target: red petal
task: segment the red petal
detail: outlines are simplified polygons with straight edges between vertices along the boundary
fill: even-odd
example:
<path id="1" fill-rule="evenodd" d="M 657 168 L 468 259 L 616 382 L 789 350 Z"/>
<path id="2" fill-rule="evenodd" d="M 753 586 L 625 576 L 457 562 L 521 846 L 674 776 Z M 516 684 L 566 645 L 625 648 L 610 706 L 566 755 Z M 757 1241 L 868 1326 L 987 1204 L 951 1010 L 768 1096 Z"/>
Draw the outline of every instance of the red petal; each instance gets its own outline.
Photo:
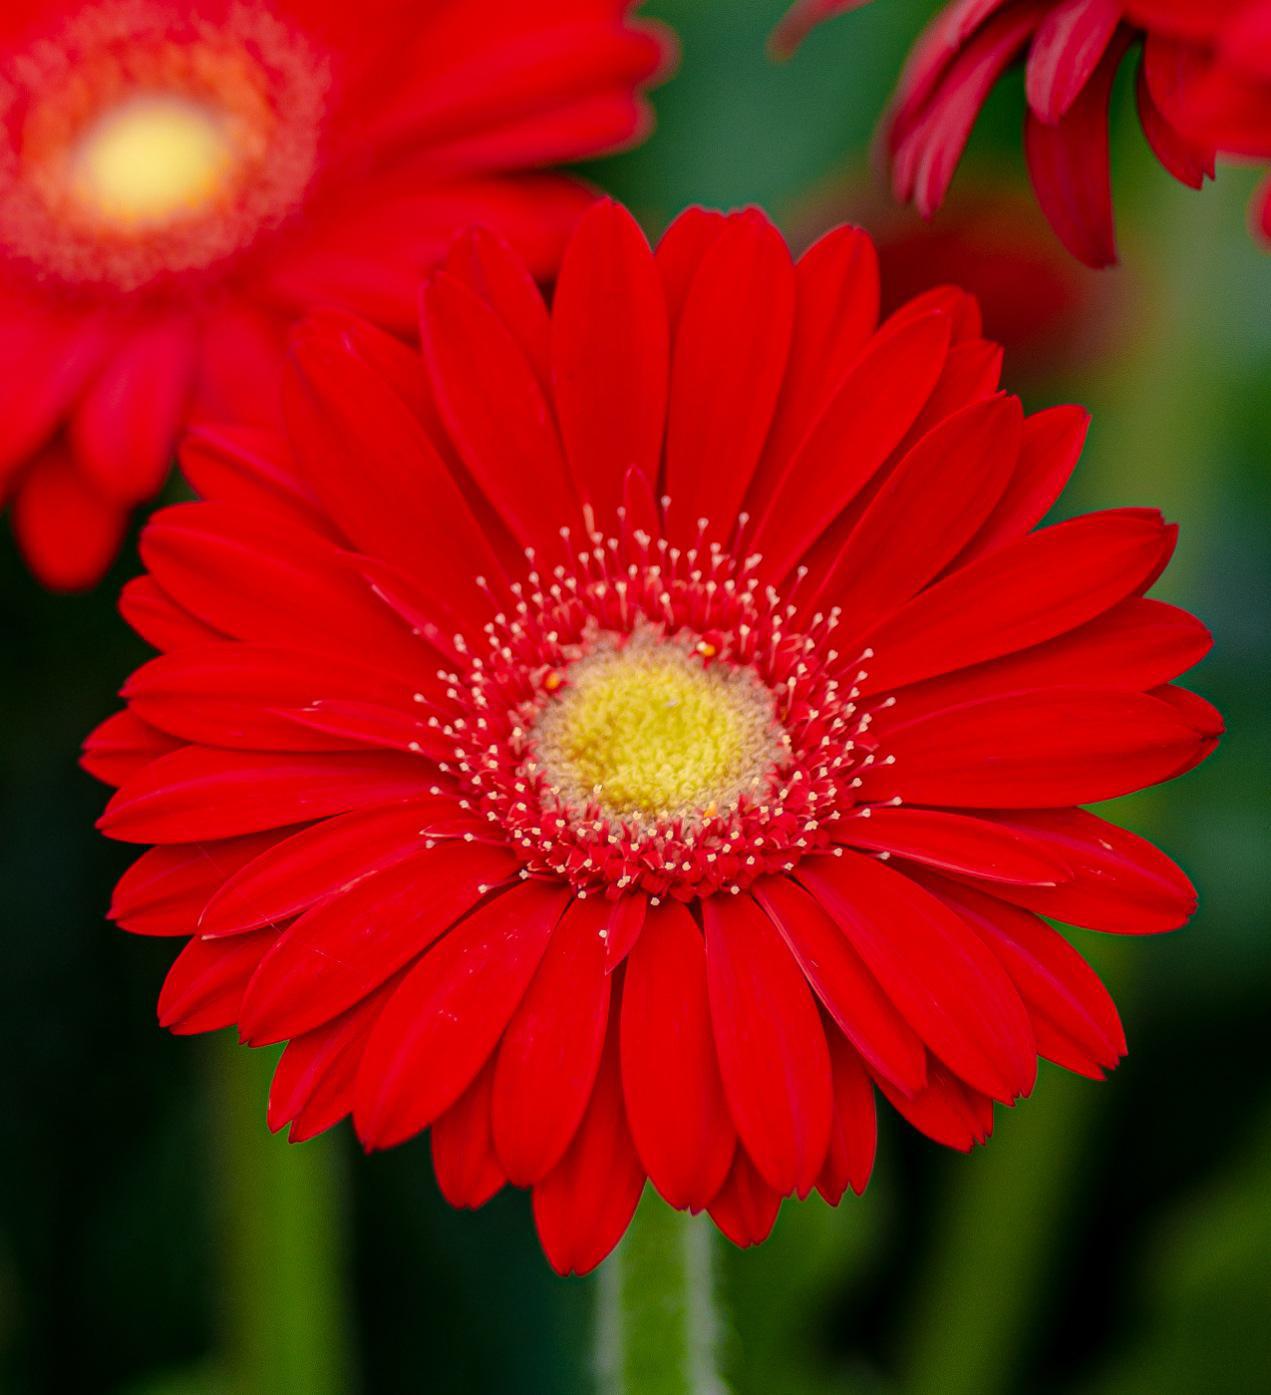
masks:
<path id="1" fill-rule="evenodd" d="M 159 997 L 158 1014 L 160 1025 L 180 1035 L 219 1030 L 233 1023 L 245 988 L 261 958 L 276 937 L 272 930 L 239 937 L 231 942 L 213 942 L 192 938 L 170 968 Z"/>
<path id="2" fill-rule="evenodd" d="M 1123 11 L 1117 0 L 1063 0 L 1042 19 L 1030 44 L 1026 72 L 1026 89 L 1029 107 L 1043 122 L 1054 123 L 1067 112 L 1093 74 L 1121 19 Z"/>
<path id="3" fill-rule="evenodd" d="M 452 1206 L 475 1209 L 485 1204 L 507 1181 L 492 1143 L 491 1104 L 494 1069 L 490 1060 L 457 1101 L 436 1120 L 431 1131 L 432 1158 L 439 1189 Z"/>
<path id="4" fill-rule="evenodd" d="M 834 1081 L 834 1110 L 830 1144 L 825 1164 L 816 1187 L 830 1205 L 837 1206 L 848 1186 L 858 1195 L 862 1194 L 868 1184 L 875 1157 L 877 1128 L 873 1085 L 860 1057 L 843 1036 L 833 1030 L 828 1035 Z"/>
<path id="5" fill-rule="evenodd" d="M 1039 850 L 1063 858 L 1072 870 L 1071 880 L 1055 888 L 997 887 L 992 894 L 1025 906 L 1051 918 L 1107 932 L 1139 934 L 1172 930 L 1185 923 L 1196 910 L 1196 892 L 1182 870 L 1149 842 L 1090 813 L 1077 809 L 1054 809 L 985 815 L 1030 840 Z"/>
<path id="6" fill-rule="evenodd" d="M 791 464 L 755 529 L 751 550 L 763 553 L 767 571 L 775 580 L 784 577 L 898 445 L 934 387 L 947 353 L 951 326 L 947 314 L 935 313 L 876 334 Z"/>
<path id="7" fill-rule="evenodd" d="M 573 902 L 557 926 L 533 982 L 512 1019 L 499 1048 L 493 1086 L 492 1129 L 500 1165 L 514 1185 L 529 1186 L 541 1180 L 562 1158 L 580 1123 L 595 1081 L 608 1022 L 611 981 L 605 970 L 605 941 L 600 932 L 608 922 L 610 906 L 598 897 Z"/>
<path id="8" fill-rule="evenodd" d="M 442 272 L 432 280 L 423 293 L 422 328 L 424 353 L 439 405 L 466 467 L 517 538 L 526 545 L 552 545 L 560 527 L 576 523 L 580 510 L 571 490 L 559 440 L 543 392 L 518 345 L 492 309 L 453 277 Z"/>
<path id="9" fill-rule="evenodd" d="M 12 508 L 12 525 L 19 549 L 38 581 L 56 591 L 80 591 L 99 581 L 120 548 L 126 521 L 126 510 L 121 504 L 103 495 L 87 481 L 61 445 L 50 448 L 23 473 Z"/>
<path id="10" fill-rule="evenodd" d="M 1128 40 L 1119 38 L 1111 44 L 1095 72 L 1060 120 L 1050 126 L 1029 111 L 1025 121 L 1025 147 L 1029 170 L 1038 201 L 1060 240 L 1075 257 L 1094 269 L 1114 265 L 1118 259 L 1114 235 L 1109 153 L 1109 103 L 1112 85 Z"/>
<path id="11" fill-rule="evenodd" d="M 698 518 L 709 517 L 715 536 L 732 527 L 768 432 L 786 364 L 794 316 L 795 282 L 790 256 L 779 233 L 763 215 L 751 211 L 734 220 L 706 252 L 690 286 L 673 340 L 667 422 L 665 491 L 671 502 L 667 521 L 673 543 L 690 546 L 698 536 Z"/>
<path id="12" fill-rule="evenodd" d="M 706 957 L 701 933 L 685 906 L 672 901 L 651 911 L 627 964 L 622 1010 L 621 1035 L 622 1072 L 628 1120 L 640 1159 L 655 1187 L 672 1207 L 701 1210 L 722 1187 L 731 1163 L 737 1137 L 724 1096 L 711 1028 L 711 1012 L 707 989 Z"/>
<path id="13" fill-rule="evenodd" d="M 1019 454 L 1011 479 L 984 526 L 959 559 L 959 566 L 1001 544 L 1019 540 L 1038 524 L 1064 489 L 1083 447 L 1091 416 L 1085 409 L 1077 406 L 1059 406 L 1042 411 L 1025 419 Z"/>
<path id="14" fill-rule="evenodd" d="M 1204 625 L 1189 614 L 1158 601 L 1132 597 L 1067 634 L 1016 653 L 912 685 L 897 696 L 896 718 L 906 723 L 933 712 L 998 695 L 1030 689 L 1067 686 L 1076 674 L 1096 674 L 1106 688 L 1134 692 L 1149 690 L 1191 668 L 1209 651 L 1213 639 Z"/>
<path id="15" fill-rule="evenodd" d="M 484 597 L 475 583 L 476 576 L 498 574 L 498 561 L 446 466 L 413 409 L 337 325 L 324 320 L 293 337 L 292 353 L 284 383 L 285 414 L 300 466 L 329 513 L 357 549 L 397 566 L 424 589 L 436 619 L 475 620 L 484 614 Z"/>
<path id="16" fill-rule="evenodd" d="M 299 1143 L 333 1126 L 351 1111 L 353 1086 L 360 1054 L 389 988 L 385 987 L 328 1024 L 292 1039 L 284 1049 L 274 1073 L 269 1094 L 267 1118 L 269 1128 L 274 1132 L 291 1123 L 290 1140 Z"/>
<path id="17" fill-rule="evenodd" d="M 152 762 L 178 748 L 180 744 L 161 732 L 156 730 L 125 709 L 106 719 L 85 739 L 80 763 L 83 769 L 107 785 L 120 787 Z"/>
<path id="18" fill-rule="evenodd" d="M 142 575 L 126 583 L 122 589 L 119 601 L 120 612 L 124 619 L 145 641 L 161 651 L 175 650 L 190 645 L 205 644 L 225 637 L 195 619 L 168 597 L 149 576 Z"/>
<path id="19" fill-rule="evenodd" d="M 563 887 L 527 880 L 483 905 L 417 963 L 393 995 L 375 1027 L 359 1072 L 354 1124 L 367 1147 L 391 1147 L 429 1125 L 460 1096 L 488 1058 L 526 990 L 569 897 Z"/>
<path id="20" fill-rule="evenodd" d="M 335 539 L 338 535 L 313 492 L 292 461 L 290 441 L 280 431 L 266 428 L 218 423 L 197 425 L 182 439 L 179 452 L 180 469 L 197 496 L 208 501 L 226 504 L 251 512 L 275 512 L 287 523 Z"/>
<path id="21" fill-rule="evenodd" d="M 476 227 L 454 244 L 445 262 L 445 269 L 474 292 L 492 308 L 513 335 L 541 384 L 546 387 L 550 380 L 550 319 L 540 291 L 524 260 L 503 240 L 481 227 Z M 559 304 L 559 279 L 554 303 Z"/>
<path id="22" fill-rule="evenodd" d="M 1114 798 L 1171 778 L 1206 749 L 1204 738 L 1166 703 L 1141 694 L 1075 687 L 1012 693 L 940 712 L 887 732 L 884 743 L 894 766 L 873 766 L 865 772 L 859 795 L 867 801 L 899 795 L 907 802 L 966 808 L 1058 808 Z"/>
<path id="23" fill-rule="evenodd" d="M 54 315 L 28 301 L 11 301 L 7 295 L 0 309 L 0 420 L 5 424 L 0 444 L 0 480 L 9 470 L 46 446 L 62 423 L 64 416 L 110 346 L 100 316 Z"/>
<path id="24" fill-rule="evenodd" d="M 388 754 L 321 753 L 317 754 L 234 752 L 188 746 L 149 764 L 114 795 L 97 826 L 120 841 L 170 843 L 229 837 L 407 799 L 428 791 L 428 769 L 419 758 Z"/>
<path id="25" fill-rule="evenodd" d="M 612 973 L 621 964 L 637 941 L 645 920 L 648 903 L 646 896 L 635 894 L 621 897 L 612 904 L 606 936 L 606 973 Z"/>
<path id="26" fill-rule="evenodd" d="M 846 853 L 840 857 L 810 858 L 799 865 L 799 879 L 831 914 L 889 996 L 933 1052 L 963 1079 L 1006 1103 L 1031 1090 L 1035 1077 L 1035 1047 L 1026 1011 L 1002 969 L 965 925 L 928 893 L 906 877 L 869 858 Z"/>
<path id="27" fill-rule="evenodd" d="M 480 845 L 455 844 L 395 862 L 379 873 L 361 878 L 303 915 L 285 931 L 261 964 L 244 999 L 239 1017 L 241 1037 L 257 1046 L 306 1032 L 346 1010 L 423 952 L 481 900 L 489 888 L 505 883 L 515 874 L 515 862 L 508 854 Z"/>
<path id="28" fill-rule="evenodd" d="M 726 1096 L 741 1140 L 765 1179 L 781 1193 L 796 1191 L 804 1195 L 813 1187 L 825 1157 L 829 1136 L 831 1105 L 830 1065 L 824 1030 L 803 974 L 765 913 L 748 895 L 734 898 L 715 896 L 702 902 L 712 1023 Z"/>
<path id="29" fill-rule="evenodd" d="M 1070 879 L 1072 873 L 1057 849 L 1045 849 L 1005 825 L 945 810 L 878 806 L 865 811 L 866 816 L 850 817 L 837 826 L 835 840 L 845 845 L 914 860 L 940 870 L 1001 883 L 1048 888 Z"/>
<path id="30" fill-rule="evenodd" d="M 533 1191 L 533 1212 L 540 1240 L 549 1262 L 559 1274 L 586 1274 L 603 1260 L 626 1231 L 646 1181 L 626 1124 L 619 1065 L 618 1022 L 620 1014 L 615 1005 L 596 1083 L 584 1119 L 564 1159 Z"/>
<path id="31" fill-rule="evenodd" d="M 1214 156 L 1211 148 L 1188 139 L 1161 110 L 1153 96 L 1147 74 L 1146 54 L 1138 67 L 1136 82 L 1136 96 L 1141 125 L 1152 149 L 1161 163 L 1177 180 L 1196 190 L 1202 187 L 1206 176 L 1213 177 Z"/>
<path id="32" fill-rule="evenodd" d="M 912 1092 L 925 1084 L 926 1048 L 856 953 L 844 933 L 814 898 L 788 877 L 773 876 L 756 883 L 752 892 L 780 931 L 830 1016 L 873 1068 L 893 1080 L 903 1091 Z"/>
<path id="33" fill-rule="evenodd" d="M 849 635 L 858 636 L 913 597 L 951 562 L 984 522 L 1005 488 L 1018 455 L 1023 413 L 1017 398 L 999 397 L 964 408 L 935 426 L 902 458 L 848 535 L 820 593 L 842 609 L 846 624 L 835 643 L 849 649 Z"/>
<path id="34" fill-rule="evenodd" d="M 742 1147 L 736 1151 L 732 1168 L 725 1184 L 708 1208 L 711 1218 L 722 1233 L 735 1245 L 746 1247 L 760 1243 L 769 1236 L 780 1207 L 782 1194 L 767 1185 Z"/>
<path id="35" fill-rule="evenodd" d="M 566 252 L 553 302 L 552 339 L 552 384 L 562 438 L 577 493 L 592 508 L 599 527 L 612 530 L 621 504 L 623 473 L 633 468 L 656 482 L 661 455 L 668 385 L 669 344 L 665 300 L 649 246 L 629 213 L 607 199 L 598 203 L 582 220 Z"/>
<path id="36" fill-rule="evenodd" d="M 693 278 L 706 252 L 722 234 L 731 220 L 719 212 L 694 206 L 687 209 L 670 224 L 656 248 L 655 262 L 663 283 L 667 306 L 669 327 L 673 330 L 677 324 Z"/>
<path id="37" fill-rule="evenodd" d="M 1039 1054 L 1065 1068 L 1096 1078 L 1115 1066 L 1126 1050 L 1125 1038 L 1115 1005 L 1096 975 L 1077 951 L 1058 933 L 1034 915 L 967 888 L 936 889 L 988 945 L 1011 977 L 1032 1017 Z"/>
<path id="38" fill-rule="evenodd" d="M 1105 611 L 1135 591 L 1157 569 L 1166 532 L 1155 511 L 1123 509 L 1087 515 L 1041 531 L 981 557 L 930 587 L 874 630 L 869 640 L 877 652 L 860 687 L 863 693 L 887 692 L 909 683 L 1035 645 L 1073 629 Z"/>
<path id="39" fill-rule="evenodd" d="M 159 490 L 172 464 L 177 436 L 187 411 L 197 356 L 196 329 L 191 321 L 176 318 L 157 321 L 140 329 L 113 351 L 78 404 L 71 422 L 71 438 L 78 460 L 94 488 L 124 505 L 147 499 Z"/>
<path id="40" fill-rule="evenodd" d="M 747 499 L 747 507 L 756 515 L 768 505 L 772 489 L 789 461 L 839 389 L 877 325 L 880 295 L 878 258 L 871 240 L 861 229 L 841 226 L 826 234 L 803 254 L 795 266 L 796 306 L 787 369 L 770 432 Z"/>
<path id="41" fill-rule="evenodd" d="M 346 553 L 306 529 L 282 524 L 277 517 L 215 503 L 192 503 L 167 508 L 152 519 L 141 539 L 141 555 L 155 582 L 176 602 L 210 627 L 241 639 L 292 646 L 300 634 L 309 648 L 329 643 L 345 651 L 364 655 L 378 667 L 427 678 L 435 668 L 432 652 L 377 599 Z"/>
<path id="42" fill-rule="evenodd" d="M 910 1124 L 938 1143 L 963 1151 L 969 1151 L 975 1144 L 985 1142 L 993 1129 L 993 1101 L 946 1071 L 938 1062 L 932 1060 L 927 1087 L 913 1096 L 902 1095 L 885 1081 L 878 1080 L 879 1088 L 893 1106 Z"/>
<path id="43" fill-rule="evenodd" d="M 380 676 L 360 658 L 343 659 L 337 654 L 316 654 L 267 645 L 217 642 L 209 645 L 189 646 L 150 661 L 132 675 L 122 691 L 139 718 L 190 743 L 256 750 L 315 750 L 348 748 L 349 740 L 325 740 L 308 721 L 319 707 L 334 698 L 358 698 L 395 706 L 410 733 L 397 745 L 404 750 L 412 738 L 426 746 L 432 732 L 408 725 L 423 723 L 423 709 L 411 703 L 401 680 Z"/>
<path id="44" fill-rule="evenodd" d="M 287 920 L 332 895 L 347 891 L 359 881 L 425 849 L 430 826 L 436 815 L 454 809 L 451 798 L 431 798 L 329 818 L 288 837 L 274 837 L 261 853 L 226 877 L 199 917 L 199 932 L 206 937 L 231 934 Z"/>
<path id="45" fill-rule="evenodd" d="M 109 915 L 120 927 L 132 933 L 159 936 L 194 935 L 198 930 L 200 916 L 209 899 L 224 881 L 268 847 L 275 837 L 273 833 L 225 841 L 149 849 L 124 873 L 114 889 Z"/>

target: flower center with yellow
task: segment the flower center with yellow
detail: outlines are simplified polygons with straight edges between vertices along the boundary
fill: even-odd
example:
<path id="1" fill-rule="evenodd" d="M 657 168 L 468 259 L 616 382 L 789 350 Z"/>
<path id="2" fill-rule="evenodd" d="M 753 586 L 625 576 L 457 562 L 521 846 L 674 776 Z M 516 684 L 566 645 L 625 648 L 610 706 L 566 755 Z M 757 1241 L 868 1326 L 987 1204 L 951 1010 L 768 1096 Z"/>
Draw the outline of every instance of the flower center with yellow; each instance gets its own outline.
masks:
<path id="1" fill-rule="evenodd" d="M 70 155 L 67 189 L 86 215 L 121 229 L 139 230 L 197 212 L 216 199 L 230 181 L 239 161 L 229 119 L 213 106 L 181 96 L 158 93 L 136 95 L 102 112 L 80 137 Z"/>
<path id="2" fill-rule="evenodd" d="M 702 819 L 727 811 L 745 794 L 758 795 L 783 752 L 771 694 L 748 669 L 704 661 L 702 650 L 639 632 L 595 649 L 545 684 L 552 697 L 534 721 L 532 743 L 536 761 L 561 799 L 578 807 L 596 804 L 608 816 L 639 821 L 677 818 Z"/>

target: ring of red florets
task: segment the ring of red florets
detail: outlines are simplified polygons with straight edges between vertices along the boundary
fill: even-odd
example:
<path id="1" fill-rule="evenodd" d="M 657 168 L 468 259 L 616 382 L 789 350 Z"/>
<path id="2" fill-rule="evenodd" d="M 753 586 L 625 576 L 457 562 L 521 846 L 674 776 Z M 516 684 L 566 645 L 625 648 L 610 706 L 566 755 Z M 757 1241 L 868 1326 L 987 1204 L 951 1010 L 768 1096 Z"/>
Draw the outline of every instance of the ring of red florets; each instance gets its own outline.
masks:
<path id="1" fill-rule="evenodd" d="M 574 551 L 568 530 L 561 530 L 569 561 L 542 571 L 535 552 L 528 550 L 529 574 L 502 599 L 482 581 L 498 610 L 478 644 L 455 640 L 462 667 L 442 673 L 449 708 L 431 720 L 455 753 L 441 768 L 462 787 L 464 805 L 493 823 L 523 858 L 525 875 L 560 876 L 580 894 L 616 896 L 632 891 L 687 901 L 719 892 L 739 893 L 764 874 L 791 870 L 802 855 L 832 846 L 834 824 L 853 808 L 861 769 L 879 759 L 869 732 L 872 714 L 856 701 L 870 651 L 844 659 L 831 644 L 840 617 L 837 608 L 802 617 L 798 607 L 761 582 L 757 555 L 739 560 L 716 544 L 681 549 L 638 529 L 617 538 L 592 533 L 586 550 Z M 570 667 L 602 645 L 620 644 L 637 633 L 656 636 L 705 664 L 743 668 L 771 694 L 780 750 L 758 791 L 741 793 L 730 807 L 709 807 L 664 818 L 612 815 L 597 800 L 571 801 L 552 782 L 534 748 L 535 719 L 569 681 Z"/>

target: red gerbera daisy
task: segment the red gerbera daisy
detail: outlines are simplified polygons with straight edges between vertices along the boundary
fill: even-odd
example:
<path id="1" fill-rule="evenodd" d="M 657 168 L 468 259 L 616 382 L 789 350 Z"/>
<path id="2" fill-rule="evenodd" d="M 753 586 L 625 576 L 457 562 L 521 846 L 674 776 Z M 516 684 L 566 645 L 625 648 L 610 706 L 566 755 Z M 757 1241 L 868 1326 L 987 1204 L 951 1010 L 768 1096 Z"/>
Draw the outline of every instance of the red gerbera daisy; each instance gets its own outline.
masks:
<path id="1" fill-rule="evenodd" d="M 1176 179 L 1196 189 L 1213 176 L 1216 150 L 1261 158 L 1271 155 L 1271 5 L 1261 0 L 1023 0 L 952 0 L 933 20 L 911 53 L 883 132 L 895 196 L 929 218 L 939 209 L 978 113 L 1001 74 L 1017 59 L 1025 60 L 1027 104 L 1025 148 L 1034 189 L 1047 218 L 1066 247 L 1088 266 L 1101 267 L 1116 263 L 1109 152 L 1108 107 L 1116 72 L 1130 48 L 1141 47 L 1136 96 L 1143 130 L 1158 160 Z M 863 0 L 800 0 L 777 32 L 777 46 L 787 52 L 818 22 L 858 6 Z M 1199 78 L 1205 89 L 1193 99 L 1192 90 Z"/>
<path id="2" fill-rule="evenodd" d="M 497 229 L 541 272 L 553 271 L 564 236 L 592 196 L 573 180 L 525 171 L 607 150 L 640 134 L 648 118 L 639 90 L 663 65 L 668 49 L 657 32 L 627 22 L 630 0 L 553 0 L 528 6 L 516 0 L 375 0 L 359 6 L 325 0 L 88 0 L 8 0 L 0 26 L 0 498 L 11 497 L 18 541 L 37 574 L 52 587 L 75 588 L 96 581 L 114 554 L 130 506 L 157 492 L 182 423 L 198 413 L 242 420 L 272 413 L 287 322 L 318 304 L 344 306 L 390 327 L 411 325 L 418 279 L 463 228 L 479 221 Z"/>
<path id="3" fill-rule="evenodd" d="M 647 1177 L 673 1207 L 706 1209 L 738 1244 L 763 1238 L 784 1194 L 864 1188 L 874 1153 L 874 1085 L 924 1133 L 961 1149 L 990 1133 L 994 1108 L 1031 1090 L 1038 1053 L 1091 1077 L 1116 1063 L 1125 1047 L 1115 1008 L 1087 965 L 1043 916 L 1119 933 L 1166 931 L 1194 908 L 1188 879 L 1148 843 L 1078 808 L 1184 772 L 1211 750 L 1221 723 L 1207 702 L 1169 683 L 1208 649 L 1203 625 L 1144 594 L 1171 554 L 1175 531 L 1150 509 L 1115 509 L 1034 531 L 1078 457 L 1086 415 L 1064 407 L 1029 417 L 997 387 L 998 351 L 979 337 L 975 302 L 954 289 L 926 295 L 877 326 L 878 285 L 872 244 L 850 227 L 829 234 L 795 265 L 762 215 L 684 214 L 653 254 L 626 213 L 602 203 L 585 216 L 566 253 L 550 313 L 525 269 L 486 236 L 463 244 L 422 295 L 422 358 L 374 329 L 328 316 L 299 333 L 284 393 L 289 446 L 227 431 L 197 434 L 182 458 L 202 501 L 165 510 L 142 535 L 147 574 L 126 589 L 124 612 L 163 653 L 127 683 L 128 706 L 87 743 L 88 767 L 120 785 L 101 822 L 113 838 L 154 845 L 121 880 L 111 915 L 134 933 L 190 937 L 162 989 L 160 1021 L 179 1033 L 236 1025 L 249 1044 L 285 1041 L 268 1118 L 303 1139 L 349 1114 L 367 1147 L 389 1147 L 431 1126 L 437 1178 L 451 1202 L 477 1206 L 506 1182 L 530 1187 L 545 1252 L 560 1271 L 590 1269 L 623 1232 Z"/>

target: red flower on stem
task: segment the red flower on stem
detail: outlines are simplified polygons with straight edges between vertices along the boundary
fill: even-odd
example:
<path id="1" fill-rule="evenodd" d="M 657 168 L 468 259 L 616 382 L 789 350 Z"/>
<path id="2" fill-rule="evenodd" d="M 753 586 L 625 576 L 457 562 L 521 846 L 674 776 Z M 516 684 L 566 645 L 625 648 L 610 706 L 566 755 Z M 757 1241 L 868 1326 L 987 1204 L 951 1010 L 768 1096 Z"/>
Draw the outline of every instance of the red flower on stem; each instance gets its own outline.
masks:
<path id="1" fill-rule="evenodd" d="M 1130 49 L 1138 47 L 1137 102 L 1143 130 L 1158 160 L 1178 181 L 1197 189 L 1212 176 L 1218 151 L 1259 159 L 1271 158 L 1271 8 L 1267 0 L 1059 0 L 951 0 L 928 26 L 911 53 L 882 133 L 895 196 L 929 218 L 940 208 L 978 113 L 1002 74 L 1016 60 L 1024 61 L 1027 102 L 1024 137 L 1030 175 L 1039 203 L 1058 236 L 1073 255 L 1094 268 L 1117 262 L 1109 156 L 1109 103 L 1117 71 Z M 859 6 L 842 0 L 800 0 L 774 35 L 779 51 L 789 52 L 816 23 Z M 1264 196 L 1259 221 L 1264 234 L 1271 225 Z"/>
<path id="2" fill-rule="evenodd" d="M 148 0 L 96 0 L 83 4 L 8 0 L 0 27 L 0 500 L 10 499 L 18 542 L 38 577 L 55 588 L 93 584 L 114 556 L 130 507 L 159 490 L 180 430 L 192 416 L 272 419 L 287 324 L 314 305 L 347 307 L 388 327 L 410 327 L 418 279 L 464 227 L 480 221 L 501 231 L 540 273 L 553 272 L 565 235 L 592 197 L 581 184 L 539 168 L 609 150 L 642 134 L 649 120 L 640 89 L 664 67 L 669 47 L 656 31 L 629 22 L 630 4 L 608 0 L 553 0 L 530 6 L 508 0 L 375 0 L 357 6 L 324 0 L 211 0 L 172 4 Z"/>
<path id="3" fill-rule="evenodd" d="M 946 288 L 879 322 L 876 256 L 864 233 L 843 227 L 793 262 L 778 232 L 759 214 L 685 213 L 652 254 L 630 216 L 608 202 L 588 212 L 568 247 L 550 311 L 524 265 L 487 235 L 465 240 L 423 290 L 420 356 L 357 320 L 324 316 L 298 332 L 285 386 L 286 440 L 208 429 L 187 443 L 182 462 L 203 501 L 165 509 L 142 534 L 147 574 L 125 589 L 124 614 L 163 652 L 128 681 L 126 707 L 87 742 L 87 767 L 119 786 L 100 823 L 110 837 L 152 846 L 120 881 L 111 914 L 128 931 L 187 939 L 160 995 L 160 1021 L 178 1033 L 236 1026 L 248 1044 L 283 1042 L 268 1120 L 304 1139 L 349 1114 L 366 1147 L 390 1147 L 430 1127 L 437 1179 L 452 1203 L 477 1206 L 506 1183 L 532 1188 L 538 1232 L 558 1270 L 589 1270 L 622 1235 L 647 1177 L 674 1207 L 706 1210 L 737 1244 L 763 1239 L 784 1195 L 864 1189 L 875 1152 L 875 1087 L 918 1129 L 958 1149 L 989 1135 L 995 1109 L 1032 1089 L 1038 1054 L 1096 1078 L 1125 1050 L 1115 1006 L 1079 954 L 1044 918 L 1129 935 L 1178 927 L 1195 905 L 1187 877 L 1144 840 L 1080 808 L 1183 773 L 1210 752 L 1222 725 L 1209 703 L 1172 684 L 1210 645 L 1195 618 L 1144 595 L 1169 559 L 1176 531 L 1151 509 L 1118 508 L 1038 529 L 1079 455 L 1087 417 L 1069 406 L 1029 416 L 998 387 L 999 358 L 968 295 Z"/>

